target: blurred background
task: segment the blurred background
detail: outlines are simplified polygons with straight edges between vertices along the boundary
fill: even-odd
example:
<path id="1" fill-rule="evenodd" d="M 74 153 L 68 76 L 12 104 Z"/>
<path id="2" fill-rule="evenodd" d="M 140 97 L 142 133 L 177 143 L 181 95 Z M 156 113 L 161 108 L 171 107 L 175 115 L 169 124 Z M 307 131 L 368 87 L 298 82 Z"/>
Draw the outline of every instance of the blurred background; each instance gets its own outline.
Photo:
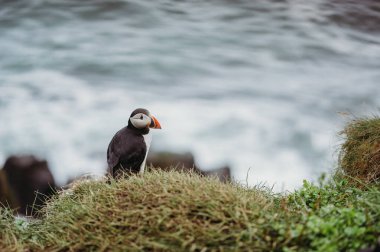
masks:
<path id="1" fill-rule="evenodd" d="M 32 154 L 48 160 L 56 182 L 63 185 L 69 179 L 84 173 L 104 174 L 106 165 L 106 149 L 114 133 L 125 125 L 131 112 L 137 107 L 147 108 L 160 120 L 163 130 L 153 132 L 152 151 L 192 152 L 198 166 L 206 170 L 228 165 L 235 180 L 252 185 L 263 182 L 279 190 L 291 190 L 302 184 L 303 179 L 317 179 L 322 172 L 329 172 L 335 167 L 338 156 L 339 138 L 337 134 L 349 117 L 340 114 L 359 116 L 378 114 L 380 109 L 380 2 L 369 0 L 258 1 L 216 0 L 203 1 L 145 0 L 11 0 L 1 1 L 0 12 L 0 164 L 11 154 Z"/>

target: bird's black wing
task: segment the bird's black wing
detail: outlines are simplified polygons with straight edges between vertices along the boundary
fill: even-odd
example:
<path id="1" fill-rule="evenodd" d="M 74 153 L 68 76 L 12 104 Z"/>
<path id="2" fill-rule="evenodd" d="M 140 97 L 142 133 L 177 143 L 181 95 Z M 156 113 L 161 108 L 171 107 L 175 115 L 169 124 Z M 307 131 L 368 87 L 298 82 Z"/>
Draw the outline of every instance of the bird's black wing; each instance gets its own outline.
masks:
<path id="1" fill-rule="evenodd" d="M 122 136 L 121 131 L 123 130 L 121 130 L 115 134 L 110 143 L 107 150 L 107 159 L 108 167 L 110 170 L 114 167 L 119 163 L 119 159 L 122 154 L 121 143 L 122 145 Z"/>
<path id="2" fill-rule="evenodd" d="M 110 173 L 115 175 L 115 171 L 119 169 L 126 170 L 124 171 L 138 172 L 142 163 L 144 160 L 146 152 L 146 146 L 142 135 L 136 135 L 131 133 L 127 128 L 123 128 L 123 129 L 116 133 L 116 134 L 111 141 L 108 147 L 107 154 L 107 160 Z"/>

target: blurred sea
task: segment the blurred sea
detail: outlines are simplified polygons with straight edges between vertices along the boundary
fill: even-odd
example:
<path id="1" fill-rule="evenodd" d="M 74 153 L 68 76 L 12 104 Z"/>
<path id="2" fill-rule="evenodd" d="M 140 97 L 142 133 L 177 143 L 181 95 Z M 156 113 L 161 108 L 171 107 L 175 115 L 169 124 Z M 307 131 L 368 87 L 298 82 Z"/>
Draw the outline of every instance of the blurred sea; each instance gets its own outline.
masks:
<path id="1" fill-rule="evenodd" d="M 294 188 L 302 184 L 302 179 L 316 179 L 321 172 L 332 170 L 336 165 L 340 140 L 337 134 L 347 120 L 340 112 L 352 114 L 356 116 L 378 114 L 380 110 L 380 2 L 367 0 L 291 0 L 285 1 L 233 0 L 185 1 L 109 0 L 11 0 L 1 1 L 0 10 L 0 163 L 10 154 L 31 153 L 47 158 L 59 183 L 64 183 L 69 177 L 89 172 L 103 174 L 106 164 L 105 151 L 114 133 L 125 125 L 132 110 L 137 107 L 147 107 L 161 122 L 164 130 L 154 131 L 153 150 L 192 151 L 201 167 L 210 169 L 225 164 L 231 165 L 236 180 L 253 185 L 258 182 L 266 182 L 277 190 Z"/>

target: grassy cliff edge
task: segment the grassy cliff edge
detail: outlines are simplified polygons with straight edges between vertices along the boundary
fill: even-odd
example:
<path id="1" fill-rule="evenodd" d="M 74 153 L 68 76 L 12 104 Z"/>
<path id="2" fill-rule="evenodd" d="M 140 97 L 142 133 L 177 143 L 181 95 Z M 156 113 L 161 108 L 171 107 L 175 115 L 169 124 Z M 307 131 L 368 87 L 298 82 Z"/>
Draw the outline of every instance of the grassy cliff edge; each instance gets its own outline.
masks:
<path id="1" fill-rule="evenodd" d="M 274 194 L 264 188 L 245 188 L 238 185 L 221 183 L 215 179 L 202 177 L 188 173 L 154 171 L 146 174 L 108 183 L 104 181 L 86 181 L 78 183 L 72 190 L 56 196 L 43 211 L 41 219 L 28 222 L 19 219 L 15 221 L 7 211 L 1 212 L 0 225 L 0 246 L 9 250 L 60 251 L 136 251 L 143 250 L 166 251 L 204 251 L 208 250 L 221 251 L 353 251 L 374 243 L 380 234 L 380 191 L 374 186 L 363 189 L 352 187 L 343 179 L 327 182 L 318 186 L 305 182 L 302 188 L 290 194 Z"/>
<path id="2" fill-rule="evenodd" d="M 41 218 L 28 220 L 14 217 L 9 209 L 0 207 L 0 251 L 177 251 L 354 251 L 375 244 L 380 234 L 380 189 L 379 185 L 380 139 L 380 118 L 355 120 L 344 129 L 346 140 L 342 147 L 339 169 L 335 175 L 328 179 L 321 178 L 317 185 L 304 180 L 303 187 L 291 193 L 283 193 L 277 194 L 264 187 L 247 188 L 241 185 L 230 183 L 224 184 L 213 178 L 205 177 L 192 173 L 155 170 L 121 180 L 106 179 L 98 181 L 77 181 L 73 187 L 54 196 L 40 212 Z"/>

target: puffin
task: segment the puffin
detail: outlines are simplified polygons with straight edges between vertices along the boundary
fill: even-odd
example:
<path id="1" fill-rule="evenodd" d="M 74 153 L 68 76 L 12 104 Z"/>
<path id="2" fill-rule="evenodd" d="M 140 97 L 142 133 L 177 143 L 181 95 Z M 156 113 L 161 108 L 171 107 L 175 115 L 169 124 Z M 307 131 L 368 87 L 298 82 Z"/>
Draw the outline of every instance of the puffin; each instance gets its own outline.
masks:
<path id="1" fill-rule="evenodd" d="M 114 136 L 110 142 L 107 151 L 107 160 L 109 173 L 112 177 L 117 178 L 124 174 L 135 174 L 144 172 L 146 161 L 152 138 L 150 131 L 150 129 L 161 129 L 161 126 L 159 122 L 147 109 L 141 108 L 136 108 L 131 114 L 128 121 L 128 125 L 118 131 Z"/>

